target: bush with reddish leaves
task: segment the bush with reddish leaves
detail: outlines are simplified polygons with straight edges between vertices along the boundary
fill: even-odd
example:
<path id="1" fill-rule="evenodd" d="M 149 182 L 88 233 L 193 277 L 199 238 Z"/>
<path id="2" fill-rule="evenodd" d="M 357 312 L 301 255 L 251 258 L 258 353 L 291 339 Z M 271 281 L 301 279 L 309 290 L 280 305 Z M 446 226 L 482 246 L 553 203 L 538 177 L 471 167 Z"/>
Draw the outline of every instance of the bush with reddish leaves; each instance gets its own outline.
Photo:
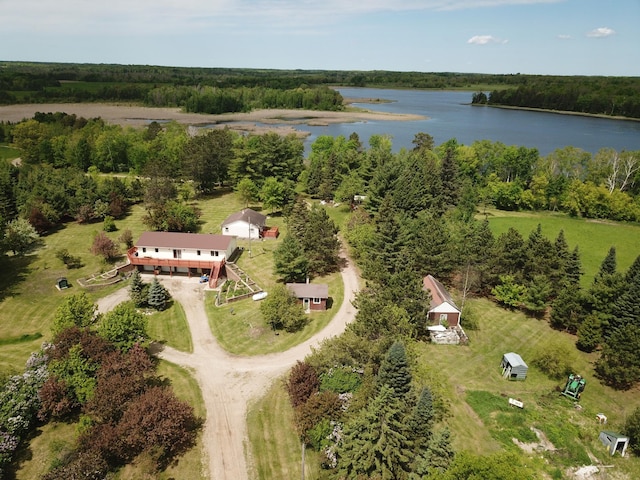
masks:
<path id="1" fill-rule="evenodd" d="M 310 396 L 319 391 L 320 382 L 316 370 L 312 366 L 305 362 L 298 361 L 291 371 L 288 379 L 286 383 L 286 389 L 290 399 L 291 404 L 295 408 L 305 403 Z"/>

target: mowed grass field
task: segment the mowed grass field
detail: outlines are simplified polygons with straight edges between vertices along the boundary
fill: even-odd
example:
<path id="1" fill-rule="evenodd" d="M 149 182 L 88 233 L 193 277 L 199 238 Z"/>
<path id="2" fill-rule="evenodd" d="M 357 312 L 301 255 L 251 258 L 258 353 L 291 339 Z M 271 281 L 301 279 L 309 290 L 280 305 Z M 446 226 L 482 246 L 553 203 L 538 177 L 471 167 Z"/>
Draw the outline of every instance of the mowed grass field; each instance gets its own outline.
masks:
<path id="1" fill-rule="evenodd" d="M 493 209 L 487 211 L 487 216 L 491 230 L 496 238 L 511 227 L 519 231 L 526 240 L 531 232 L 540 224 L 542 229 L 542 233 L 553 242 L 562 229 L 571 251 L 578 245 L 584 272 L 581 285 L 586 286 L 590 284 L 609 250 L 613 245 L 616 249 L 618 271 L 624 272 L 640 254 L 640 225 L 601 220 L 574 218 L 562 213 L 542 212 L 508 212 Z"/>

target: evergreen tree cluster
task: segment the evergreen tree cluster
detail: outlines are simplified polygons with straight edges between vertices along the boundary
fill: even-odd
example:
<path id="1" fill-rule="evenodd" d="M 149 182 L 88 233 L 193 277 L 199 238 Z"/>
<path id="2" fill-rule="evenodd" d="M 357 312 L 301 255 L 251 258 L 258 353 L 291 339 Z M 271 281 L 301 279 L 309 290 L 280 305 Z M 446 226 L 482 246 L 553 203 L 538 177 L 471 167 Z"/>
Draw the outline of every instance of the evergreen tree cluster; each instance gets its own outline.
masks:
<path id="1" fill-rule="evenodd" d="M 330 471 L 332 478 L 420 478 L 429 474 L 440 474 L 446 470 L 454 458 L 448 429 L 438 420 L 442 415 L 436 411 L 433 394 L 428 387 L 415 385 L 403 342 L 396 341 L 378 358 L 363 369 L 346 366 L 330 366 L 325 363 L 321 352 L 304 362 L 300 362 L 292 369 L 286 385 L 295 413 L 296 427 L 302 442 L 323 453 L 323 466 Z M 364 377 L 358 383 L 326 381 L 322 378 L 334 376 L 336 371 Z M 333 390 L 338 385 L 352 385 L 348 391 Z"/>
<path id="2" fill-rule="evenodd" d="M 309 208 L 304 200 L 298 199 L 292 207 L 287 217 L 288 232 L 282 243 L 274 252 L 274 271 L 276 275 L 286 282 L 304 282 L 311 277 L 324 275 L 337 270 L 340 265 L 340 243 L 337 236 L 338 230 L 324 208 L 316 204 Z"/>

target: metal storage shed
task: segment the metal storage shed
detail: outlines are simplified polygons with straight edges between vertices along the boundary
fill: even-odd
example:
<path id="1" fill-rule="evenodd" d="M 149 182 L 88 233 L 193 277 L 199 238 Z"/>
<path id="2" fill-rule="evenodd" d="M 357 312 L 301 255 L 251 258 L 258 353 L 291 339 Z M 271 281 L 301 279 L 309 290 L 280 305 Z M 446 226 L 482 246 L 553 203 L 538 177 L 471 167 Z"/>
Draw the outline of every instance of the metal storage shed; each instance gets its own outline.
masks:
<path id="1" fill-rule="evenodd" d="M 611 455 L 614 455 L 616 451 L 620 452 L 621 456 L 624 456 L 629 442 L 629 438 L 625 436 L 609 431 L 603 431 L 599 434 L 599 438 L 604 445 L 608 447 Z"/>
<path id="2" fill-rule="evenodd" d="M 510 352 L 503 355 L 501 364 L 502 372 L 502 376 L 508 379 L 515 380 L 524 380 L 527 374 L 528 368 L 527 364 L 523 360 L 517 353 Z"/>

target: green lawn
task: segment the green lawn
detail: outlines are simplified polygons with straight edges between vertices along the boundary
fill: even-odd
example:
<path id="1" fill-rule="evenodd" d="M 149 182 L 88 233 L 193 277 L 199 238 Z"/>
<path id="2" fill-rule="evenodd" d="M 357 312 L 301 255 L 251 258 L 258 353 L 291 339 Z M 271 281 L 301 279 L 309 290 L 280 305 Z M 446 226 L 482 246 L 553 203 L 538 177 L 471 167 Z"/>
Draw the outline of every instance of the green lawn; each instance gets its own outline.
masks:
<path id="1" fill-rule="evenodd" d="M 342 303 L 344 295 L 341 275 L 337 272 L 326 277 L 313 280 L 318 283 L 329 283 L 329 294 L 332 300 L 332 307 L 324 312 L 313 312 L 308 314 L 309 322 L 305 328 L 298 332 L 290 333 L 283 331 L 275 332 L 265 323 L 259 310 L 260 302 L 253 301 L 249 298 L 218 307 L 215 306 L 216 293 L 210 291 L 206 297 L 206 306 L 211 328 L 218 342 L 225 350 L 237 355 L 256 355 L 284 351 L 306 340 L 326 326 Z M 250 268 L 245 268 L 250 276 L 254 278 Z"/>
<path id="2" fill-rule="evenodd" d="M 593 363 L 598 354 L 585 354 L 575 349 L 575 337 L 551 329 L 546 322 L 527 317 L 521 313 L 502 309 L 486 299 L 470 300 L 471 306 L 478 315 L 480 330 L 467 332 L 470 338 L 470 346 L 443 346 L 423 343 L 418 350 L 421 367 L 433 373 L 444 386 L 440 391 L 450 409 L 451 417 L 448 421 L 456 448 L 481 453 L 488 453 L 499 448 L 518 451 L 511 438 L 531 443 L 532 433 L 528 428 L 532 426 L 543 432 L 560 452 L 545 454 L 552 466 L 577 466 L 589 460 L 589 453 L 606 464 L 612 461 L 597 439 L 599 427 L 594 417 L 601 411 L 609 417 L 609 429 L 620 431 L 627 415 L 640 405 L 640 399 L 634 391 L 619 392 L 603 385 L 594 377 Z M 588 381 L 580 402 L 582 410 L 575 409 L 572 400 L 560 395 L 565 379 L 553 380 L 531 365 L 533 358 L 551 344 L 565 345 L 569 352 L 574 372 L 583 376 Z M 499 368 L 503 353 L 512 352 L 519 353 L 529 366 L 527 379 L 522 382 L 514 382 L 503 379 Z M 628 472 L 640 471 L 638 462 L 616 462 L 620 468 Z M 507 406 L 509 396 L 524 401 L 525 410 L 514 409 Z"/>
<path id="3" fill-rule="evenodd" d="M 617 222 L 584 219 L 571 217 L 565 214 L 546 212 L 511 212 L 495 210 L 487 210 L 491 230 L 496 238 L 511 227 L 519 231 L 525 239 L 540 224 L 544 235 L 554 241 L 560 230 L 564 231 L 565 237 L 571 250 L 577 245 L 580 251 L 584 274 L 582 283 L 585 286 L 591 283 L 610 247 L 615 246 L 617 256 L 618 270 L 624 272 L 630 266 L 640 253 L 640 225 Z"/>
<path id="4" fill-rule="evenodd" d="M 155 341 L 179 350 L 190 353 L 193 351 L 193 347 L 191 335 L 185 313 L 183 307 L 177 302 L 172 302 L 171 306 L 164 311 L 153 313 L 148 319 L 148 331 L 149 337 Z"/>
<path id="5" fill-rule="evenodd" d="M 19 157 L 21 152 L 17 149 L 4 145 L 0 145 L 0 160 L 7 161 L 9 161 Z"/>
<path id="6" fill-rule="evenodd" d="M 293 414 L 288 397 L 281 383 L 277 381 L 259 401 L 250 406 L 247 418 L 250 447 L 250 457 L 252 461 L 253 469 L 251 477 L 259 480 L 290 479 L 301 478 L 301 445 L 293 426 Z M 314 451 L 306 449 L 305 478 L 312 480 L 320 477 L 317 455 Z"/>

